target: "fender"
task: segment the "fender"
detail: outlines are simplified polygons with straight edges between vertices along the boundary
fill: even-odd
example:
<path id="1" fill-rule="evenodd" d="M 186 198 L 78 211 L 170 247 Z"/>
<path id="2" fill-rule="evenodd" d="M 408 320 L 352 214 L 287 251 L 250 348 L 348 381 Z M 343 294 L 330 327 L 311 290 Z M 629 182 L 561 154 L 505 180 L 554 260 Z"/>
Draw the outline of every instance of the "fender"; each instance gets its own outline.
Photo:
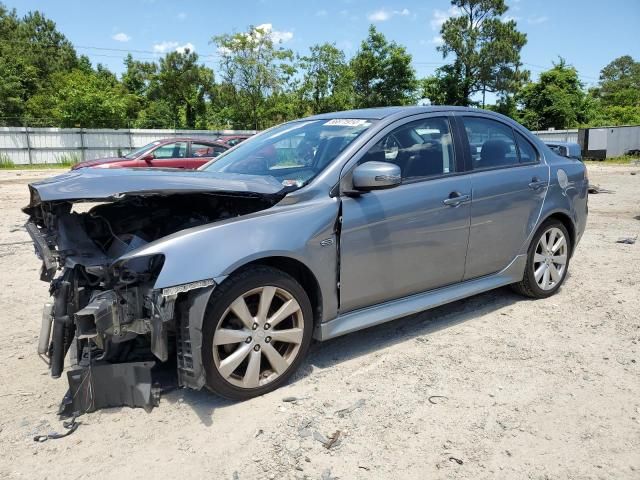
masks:
<path id="1" fill-rule="evenodd" d="M 337 312 L 337 242 L 335 228 L 340 201 L 327 195 L 302 204 L 292 199 L 288 202 L 286 198 L 271 208 L 252 214 L 185 230 L 154 241 L 121 257 L 116 261 L 122 261 L 140 257 L 158 254 L 164 255 L 164 264 L 153 288 L 160 289 L 206 279 L 213 279 L 219 283 L 243 265 L 259 259 L 277 256 L 292 258 L 306 265 L 315 275 L 321 290 L 323 318 L 333 318 Z"/>

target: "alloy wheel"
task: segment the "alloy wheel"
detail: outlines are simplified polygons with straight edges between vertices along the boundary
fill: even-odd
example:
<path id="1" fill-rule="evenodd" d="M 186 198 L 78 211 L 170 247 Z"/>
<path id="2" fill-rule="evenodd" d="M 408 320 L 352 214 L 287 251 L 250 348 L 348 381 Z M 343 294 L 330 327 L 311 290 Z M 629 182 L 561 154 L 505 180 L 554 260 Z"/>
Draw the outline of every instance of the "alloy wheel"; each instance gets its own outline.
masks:
<path id="1" fill-rule="evenodd" d="M 240 388 L 254 388 L 261 387 L 273 381 L 287 371 L 298 355 L 304 334 L 304 322 L 302 310 L 294 296 L 286 290 L 275 286 L 263 286 L 249 291 L 236 298 L 226 310 L 216 328 L 213 339 L 213 358 L 215 366 L 221 376 L 230 383 Z"/>
<path id="2" fill-rule="evenodd" d="M 568 258 L 568 247 L 567 240 L 564 233 L 558 228 L 552 227 L 544 232 L 541 236 L 536 247 L 533 258 L 533 265 L 534 277 L 537 284 L 541 289 L 547 291 L 552 289 L 561 282 L 566 272 L 566 266 Z"/>

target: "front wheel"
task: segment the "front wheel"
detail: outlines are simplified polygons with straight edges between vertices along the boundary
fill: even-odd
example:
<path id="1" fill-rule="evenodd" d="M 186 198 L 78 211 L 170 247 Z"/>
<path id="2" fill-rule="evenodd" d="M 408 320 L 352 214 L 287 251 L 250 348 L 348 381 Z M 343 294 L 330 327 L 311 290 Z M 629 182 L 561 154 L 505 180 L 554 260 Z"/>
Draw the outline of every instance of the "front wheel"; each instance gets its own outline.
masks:
<path id="1" fill-rule="evenodd" d="M 299 366 L 307 352 L 311 341 L 313 324 L 311 304 L 305 291 L 293 277 L 274 268 L 258 266 L 233 275 L 215 289 L 210 300 L 203 327 L 202 357 L 205 368 L 208 388 L 219 395 L 234 400 L 244 400 L 270 392 L 283 385 Z"/>
<path id="2" fill-rule="evenodd" d="M 532 298 L 545 298 L 555 294 L 566 278 L 572 246 L 570 242 L 570 238 L 566 228 L 560 221 L 552 219 L 544 222 L 534 236 L 528 252 L 526 269 L 522 281 L 513 285 L 517 292 Z"/>

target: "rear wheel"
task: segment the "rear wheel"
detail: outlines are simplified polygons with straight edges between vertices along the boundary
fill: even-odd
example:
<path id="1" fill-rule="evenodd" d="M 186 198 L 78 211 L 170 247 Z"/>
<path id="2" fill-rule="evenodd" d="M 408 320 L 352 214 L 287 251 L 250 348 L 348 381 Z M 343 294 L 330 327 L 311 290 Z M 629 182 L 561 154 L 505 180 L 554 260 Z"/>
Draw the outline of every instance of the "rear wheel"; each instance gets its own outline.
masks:
<path id="1" fill-rule="evenodd" d="M 203 326 L 203 359 L 207 376 L 207 388 L 220 395 L 235 400 L 242 400 L 261 395 L 276 389 L 286 382 L 302 361 L 311 343 L 313 323 L 311 306 L 307 294 L 294 278 L 279 270 L 261 266 L 235 274 L 219 286 L 212 295 Z"/>
<path id="2" fill-rule="evenodd" d="M 528 252 L 527 265 L 522 282 L 514 283 L 514 289 L 523 295 L 535 298 L 545 298 L 555 294 L 565 280 L 569 264 L 571 249 L 570 237 L 565 227 L 560 221 L 552 219 L 543 223 L 533 238 Z"/>

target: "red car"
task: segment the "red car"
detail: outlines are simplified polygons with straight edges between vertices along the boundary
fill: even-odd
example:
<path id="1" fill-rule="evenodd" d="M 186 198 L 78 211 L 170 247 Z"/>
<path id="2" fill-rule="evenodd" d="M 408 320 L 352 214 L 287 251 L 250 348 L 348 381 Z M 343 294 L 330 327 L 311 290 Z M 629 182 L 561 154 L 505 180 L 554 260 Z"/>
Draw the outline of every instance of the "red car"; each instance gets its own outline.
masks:
<path id="1" fill-rule="evenodd" d="M 230 147 L 232 147 L 251 137 L 251 135 L 225 135 L 227 136 L 222 136 L 217 139 L 217 141 L 229 146 Z"/>
<path id="2" fill-rule="evenodd" d="M 87 168 L 116 168 L 149 167 L 172 168 L 195 169 L 203 165 L 230 148 L 230 146 L 218 141 L 214 141 L 206 139 L 188 138 L 172 138 L 153 142 L 122 157 L 106 158 L 97 159 L 80 162 L 73 166 L 72 169 Z"/>

